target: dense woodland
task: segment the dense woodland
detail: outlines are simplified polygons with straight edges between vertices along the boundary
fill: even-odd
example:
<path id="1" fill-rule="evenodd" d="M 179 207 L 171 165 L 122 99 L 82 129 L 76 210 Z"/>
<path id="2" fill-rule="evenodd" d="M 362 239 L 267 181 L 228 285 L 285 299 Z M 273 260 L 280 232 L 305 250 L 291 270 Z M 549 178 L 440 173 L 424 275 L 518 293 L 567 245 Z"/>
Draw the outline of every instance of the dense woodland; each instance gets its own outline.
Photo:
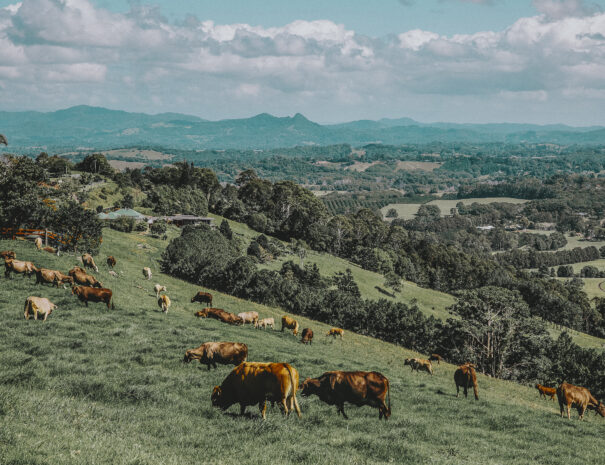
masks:
<path id="1" fill-rule="evenodd" d="M 60 157 L 40 154 L 35 161 L 27 157 L 9 157 L 0 167 L 0 198 L 2 226 L 47 227 L 72 239 L 65 247 L 94 252 L 101 238 L 101 225 L 95 214 L 82 206 L 89 185 L 111 178 L 123 193 L 119 206 L 136 207 L 133 190 L 145 193 L 138 205 L 158 214 L 187 213 L 201 215 L 211 212 L 248 225 L 260 234 L 252 243 L 245 244 L 232 234 L 226 221 L 218 230 L 186 227 L 167 247 L 161 267 L 166 273 L 240 297 L 281 307 L 289 311 L 424 352 L 438 351 L 455 363 L 473 359 L 485 374 L 523 381 L 561 379 L 562 374 L 575 373 L 568 381 L 592 386 L 598 395 L 605 395 L 605 356 L 600 352 L 577 348 L 565 333 L 555 342 L 548 336 L 545 320 L 605 338 L 605 298 L 589 302 L 580 280 L 558 281 L 550 268 L 604 257 L 605 250 L 589 246 L 558 252 L 567 243 L 563 233 L 574 232 L 589 237 L 603 237 L 601 221 L 605 207 L 605 196 L 593 194 L 605 187 L 604 178 L 580 174 L 565 176 L 544 171 L 542 177 L 503 181 L 497 184 L 469 183 L 459 185 L 460 198 L 481 195 L 524 197 L 531 200 L 524 204 L 459 205 L 445 216 L 434 205 L 423 205 L 414 219 L 386 221 L 376 209 L 362 208 L 346 214 L 333 214 L 319 197 L 292 180 L 270 181 L 251 169 L 240 170 L 232 183 L 220 183 L 214 170 L 184 161 L 168 166 L 114 171 L 103 155 L 89 155 L 73 166 Z M 259 268 L 258 263 L 283 253 L 284 241 L 302 260 L 307 249 L 330 253 L 384 275 L 395 290 L 402 279 L 456 295 L 459 302 L 450 309 L 454 318 L 444 322 L 425 317 L 415 305 L 394 304 L 385 299 L 378 301 L 362 300 L 352 275 L 322 276 L 318 269 L 287 261 L 278 272 Z M 523 234 L 510 228 L 511 223 L 528 227 L 549 222 L 557 230 L 549 234 Z M 79 178 L 62 178 L 61 184 L 53 184 L 52 177 L 73 169 L 83 173 Z M 365 147 L 370 159 L 387 159 L 381 147 Z M 558 276 L 572 276 L 574 269 L 559 267 Z M 476 226 L 488 223 L 496 227 L 488 232 L 477 231 Z M 583 270 L 583 276 L 598 276 L 599 270 Z M 345 148 L 334 157 L 347 157 Z M 470 159 L 487 157 L 479 152 Z M 540 268 L 536 273 L 526 268 Z"/>

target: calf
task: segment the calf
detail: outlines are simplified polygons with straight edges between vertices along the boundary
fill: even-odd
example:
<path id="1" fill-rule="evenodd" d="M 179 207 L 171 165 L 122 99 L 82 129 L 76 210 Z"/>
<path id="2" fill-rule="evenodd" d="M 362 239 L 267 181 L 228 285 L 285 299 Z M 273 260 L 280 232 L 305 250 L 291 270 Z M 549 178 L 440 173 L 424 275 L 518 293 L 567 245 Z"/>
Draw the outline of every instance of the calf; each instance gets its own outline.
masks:
<path id="1" fill-rule="evenodd" d="M 570 408 L 575 404 L 579 414 L 579 418 L 581 421 L 587 408 L 594 409 L 596 414 L 599 414 L 603 417 L 605 417 L 605 405 L 593 397 L 589 390 L 583 387 L 575 386 L 565 382 L 563 382 L 556 390 L 556 392 L 560 408 L 560 413 L 563 418 L 564 412 L 564 408 L 566 405 L 568 419 L 570 419 Z"/>
<path id="2" fill-rule="evenodd" d="M 274 318 L 270 317 L 272 318 L 266 318 L 258 320 L 255 323 L 255 328 L 260 329 L 260 328 L 265 329 L 269 326 L 273 329 L 274 329 L 274 325 L 275 323 Z"/>
<path id="3" fill-rule="evenodd" d="M 553 402 L 556 394 L 556 388 L 552 388 L 544 386 L 540 384 L 536 384 L 535 386 L 536 388 L 539 392 L 540 397 L 544 397 L 545 398 L 550 397 Z"/>
<path id="4" fill-rule="evenodd" d="M 113 268 L 116 264 L 116 259 L 112 256 L 108 256 L 106 262 L 108 267 L 113 269 Z"/>
<path id="5" fill-rule="evenodd" d="M 151 280 L 152 276 L 152 272 L 150 268 L 148 267 L 144 267 L 142 270 L 144 278 L 148 280 Z"/>
<path id="6" fill-rule="evenodd" d="M 344 335 L 344 330 L 339 328 L 331 328 L 326 335 L 327 336 L 331 336 L 335 338 L 338 336 L 342 339 Z"/>
<path id="7" fill-rule="evenodd" d="M 336 405 L 339 412 L 345 419 L 349 419 L 344 410 L 345 401 L 357 406 L 369 405 L 379 409 L 379 419 L 383 418 L 388 419 L 391 413 L 389 380 L 382 373 L 358 371 L 349 372 L 345 371 L 330 371 L 317 378 L 307 378 L 300 387 L 302 396 L 307 397 L 311 395 L 316 395 L 324 402 L 330 405 Z M 388 405 L 384 401 L 388 397 Z"/>
<path id="8" fill-rule="evenodd" d="M 294 319 L 288 316 L 284 315 L 283 317 L 282 315 L 282 322 L 281 331 L 283 332 L 285 328 L 290 329 L 292 329 L 293 335 L 297 337 L 299 326 L 298 322 Z"/>
<path id="9" fill-rule="evenodd" d="M 404 361 L 404 365 L 409 365 L 412 371 L 425 371 L 433 375 L 432 365 L 430 361 L 428 360 L 416 358 L 409 358 Z"/>
<path id="10" fill-rule="evenodd" d="M 302 334 L 301 343 L 306 344 L 312 344 L 313 336 L 314 336 L 313 331 L 309 328 L 305 328 L 302 330 Z"/>
<path id="11" fill-rule="evenodd" d="M 82 262 L 85 268 L 89 268 L 94 269 L 95 273 L 99 271 L 97 266 L 96 265 L 92 256 L 88 253 L 82 255 Z"/>
<path id="12" fill-rule="evenodd" d="M 243 324 L 243 320 L 238 316 L 229 312 L 227 312 L 221 309 L 213 308 L 207 308 L 203 310 L 195 313 L 196 317 L 211 318 L 221 321 L 225 323 L 237 325 Z"/>
<path id="13" fill-rule="evenodd" d="M 33 313 L 35 321 L 37 320 L 38 314 L 44 315 L 43 321 L 46 321 L 47 318 L 57 306 L 49 301 L 47 298 L 35 297 L 31 296 L 26 299 L 24 309 L 24 319 L 29 320 L 30 313 Z"/>
<path id="14" fill-rule="evenodd" d="M 73 284 L 74 281 L 72 276 L 65 275 L 59 271 L 55 270 L 45 269 L 41 268 L 36 270 L 36 284 L 50 283 L 56 285 L 54 286 L 59 287 L 59 284 L 67 284 L 65 283 Z"/>
<path id="15" fill-rule="evenodd" d="M 159 298 L 161 292 L 167 292 L 166 286 L 163 286 L 159 284 L 157 284 L 154 286 L 154 290 L 156 293 L 156 298 L 160 299 Z"/>
<path id="16" fill-rule="evenodd" d="M 432 362 L 433 361 L 437 361 L 438 365 L 439 365 L 442 358 L 439 354 L 433 353 L 429 358 L 428 360 Z"/>
<path id="17" fill-rule="evenodd" d="M 87 274 L 81 267 L 75 267 L 67 273 L 73 278 L 74 283 L 85 286 L 100 288 L 102 288 L 102 283 L 92 276 Z"/>
<path id="18" fill-rule="evenodd" d="M 162 312 L 167 313 L 168 310 L 171 305 L 171 301 L 169 297 L 166 295 L 162 295 L 158 298 L 157 303 L 158 301 L 158 306 L 161 308 Z"/>
<path id="19" fill-rule="evenodd" d="M 184 358 L 184 362 L 189 362 L 192 360 L 199 359 L 201 364 L 206 364 L 209 372 L 212 367 L 217 368 L 217 363 L 225 365 L 230 364 L 237 366 L 241 363 L 246 361 L 248 354 L 248 348 L 246 344 L 229 342 L 206 342 L 196 349 L 187 350 Z"/>
<path id="20" fill-rule="evenodd" d="M 88 302 L 102 302 L 106 304 L 109 310 L 111 304 L 111 309 L 115 308 L 112 297 L 112 291 L 109 289 L 98 289 L 90 287 L 80 286 L 72 286 L 72 295 L 76 295 L 80 301 L 84 302 L 87 308 L 88 306 Z"/>
<path id="21" fill-rule="evenodd" d="M 197 302 L 206 304 L 210 307 L 212 306 L 212 302 L 213 298 L 211 294 L 206 292 L 200 291 L 191 299 L 191 303 Z"/>

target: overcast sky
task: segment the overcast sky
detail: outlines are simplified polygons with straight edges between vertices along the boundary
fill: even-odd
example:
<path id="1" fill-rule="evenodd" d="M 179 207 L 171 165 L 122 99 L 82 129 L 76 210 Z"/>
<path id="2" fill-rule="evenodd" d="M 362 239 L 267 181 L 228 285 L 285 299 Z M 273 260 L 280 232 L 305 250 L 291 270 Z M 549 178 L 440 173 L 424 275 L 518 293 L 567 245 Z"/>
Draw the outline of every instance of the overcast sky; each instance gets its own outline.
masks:
<path id="1" fill-rule="evenodd" d="M 605 0 L 302 0 L 176 0 L 156 2 L 115 0 L 25 0 L 20 3 L 0 0 L 0 110 L 54 110 L 80 104 L 151 113 L 171 111 L 198 115 L 210 119 L 245 117 L 264 112 L 282 116 L 300 112 L 314 121 L 329 122 L 408 116 L 423 121 L 565 123 L 575 125 L 605 124 Z"/>

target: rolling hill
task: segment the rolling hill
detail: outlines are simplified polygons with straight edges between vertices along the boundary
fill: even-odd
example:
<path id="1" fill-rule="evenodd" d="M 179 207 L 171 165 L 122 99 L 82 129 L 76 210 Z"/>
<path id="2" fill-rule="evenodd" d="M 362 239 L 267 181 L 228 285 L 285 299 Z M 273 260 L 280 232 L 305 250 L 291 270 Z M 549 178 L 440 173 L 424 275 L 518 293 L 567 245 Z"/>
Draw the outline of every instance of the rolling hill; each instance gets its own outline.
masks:
<path id="1" fill-rule="evenodd" d="M 409 372 L 402 359 L 416 354 L 396 346 L 347 332 L 343 341 L 330 341 L 322 335 L 329 329 L 325 325 L 299 317 L 302 327 L 313 327 L 317 336 L 312 346 L 303 346 L 289 333 L 225 325 L 213 320 L 197 320 L 192 314 L 198 307 L 189 298 L 200 288 L 159 273 L 156 262 L 166 243 L 149 237 L 105 230 L 99 265 L 99 278 L 114 291 L 116 310 L 109 311 L 101 304 L 81 305 L 65 288 L 36 287 L 34 280 L 18 277 L 3 281 L 0 310 L 0 463 L 43 464 L 109 463 L 116 464 L 172 464 L 217 463 L 223 464 L 408 463 L 463 464 L 596 463 L 602 460 L 602 419 L 589 414 L 584 422 L 559 418 L 556 403 L 540 400 L 535 389 L 479 375 L 479 401 L 455 397 L 452 365 L 438 365 L 434 376 Z M 225 413 L 210 406 L 210 392 L 230 371 L 229 366 L 208 372 L 197 365 L 181 363 L 184 351 L 210 339 L 247 342 L 251 361 L 286 361 L 297 368 L 302 378 L 333 369 L 379 370 L 390 378 L 393 415 L 388 422 L 379 421 L 375 409 L 346 406 L 349 422 L 336 415 L 335 409 L 314 398 L 301 398 L 302 418 L 283 418 L 276 409 L 269 409 L 266 422 L 260 420 L 256 409 L 248 408 L 249 415 L 241 418 L 235 406 Z M 0 249 L 14 248 L 20 258 L 33 260 L 39 265 L 66 271 L 78 262 L 73 255 L 56 256 L 36 251 L 31 243 L 0 241 Z M 47 322 L 24 320 L 22 303 L 29 294 L 47 296 L 59 306 Z M 215 293 L 215 305 L 233 312 L 255 309 L 263 316 L 281 317 L 283 311 Z M 157 282 L 167 286 L 173 305 L 168 314 L 159 313 L 151 287 Z M 109 276 L 102 260 L 108 253 L 117 257 L 118 280 Z M 152 281 L 144 280 L 140 269 L 150 265 L 155 273 Z"/>
<path id="2" fill-rule="evenodd" d="M 75 149 L 79 147 L 102 149 L 140 145 L 151 145 L 169 147 L 176 149 L 264 149 L 310 145 L 325 145 L 347 143 L 358 146 L 373 143 L 395 144 L 441 142 L 501 142 L 508 143 L 605 144 L 605 129 L 601 127 L 572 127 L 561 125 L 487 124 L 421 123 L 408 118 L 356 121 L 342 124 L 322 125 L 311 121 L 300 114 L 289 117 L 277 117 L 264 113 L 248 118 L 208 121 L 195 116 L 172 113 L 150 115 L 86 106 L 77 106 L 53 112 L 0 112 L 3 133 L 7 136 L 12 151 Z"/>

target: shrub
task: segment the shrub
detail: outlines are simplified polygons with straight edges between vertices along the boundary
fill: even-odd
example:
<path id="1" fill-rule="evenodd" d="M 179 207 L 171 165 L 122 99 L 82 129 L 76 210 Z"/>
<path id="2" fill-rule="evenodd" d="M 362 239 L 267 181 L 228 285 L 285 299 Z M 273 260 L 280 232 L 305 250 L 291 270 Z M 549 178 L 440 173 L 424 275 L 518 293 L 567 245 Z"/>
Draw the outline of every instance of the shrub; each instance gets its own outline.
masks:
<path id="1" fill-rule="evenodd" d="M 162 220 L 158 220 L 153 222 L 150 227 L 150 230 L 153 235 L 158 237 L 165 234 L 167 230 L 167 224 L 166 222 Z"/>
<path id="2" fill-rule="evenodd" d="M 148 230 L 148 226 L 146 222 L 144 221 L 138 221 L 135 226 L 135 230 L 139 232 L 144 232 Z"/>
<path id="3" fill-rule="evenodd" d="M 115 230 L 122 232 L 128 232 L 126 233 L 132 232 L 135 226 L 135 222 L 134 218 L 126 217 L 121 217 L 117 219 L 110 222 L 110 227 Z"/>

